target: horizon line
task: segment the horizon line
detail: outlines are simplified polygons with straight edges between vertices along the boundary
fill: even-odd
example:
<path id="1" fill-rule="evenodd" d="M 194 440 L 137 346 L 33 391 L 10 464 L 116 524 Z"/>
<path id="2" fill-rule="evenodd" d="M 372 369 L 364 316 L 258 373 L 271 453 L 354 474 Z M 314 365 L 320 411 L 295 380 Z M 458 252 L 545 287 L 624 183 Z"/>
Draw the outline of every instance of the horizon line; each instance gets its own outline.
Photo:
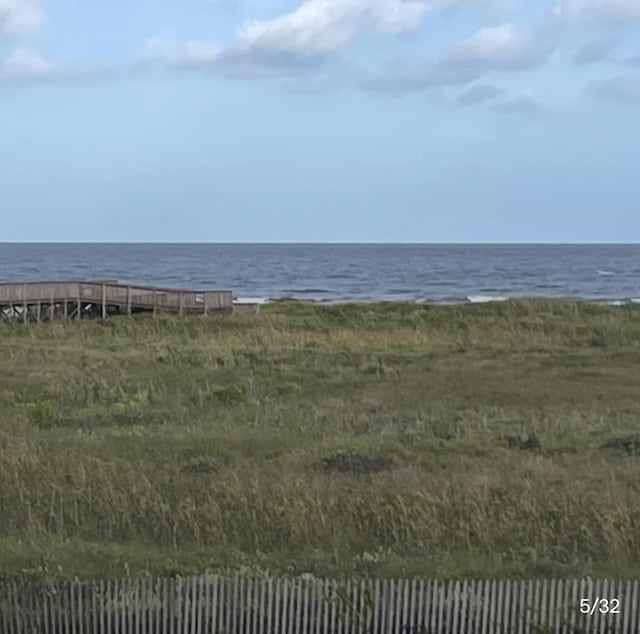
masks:
<path id="1" fill-rule="evenodd" d="M 0 245 L 145 245 L 275 245 L 293 245 L 326 246 L 336 245 L 355 246 L 359 245 L 368 246 L 464 246 L 474 245 L 483 246 L 591 246 L 640 246 L 640 242 L 605 241 L 601 242 L 594 241 L 582 242 L 520 241 L 152 241 L 125 241 L 65 240 L 11 240 L 9 241 L 0 241 Z"/>

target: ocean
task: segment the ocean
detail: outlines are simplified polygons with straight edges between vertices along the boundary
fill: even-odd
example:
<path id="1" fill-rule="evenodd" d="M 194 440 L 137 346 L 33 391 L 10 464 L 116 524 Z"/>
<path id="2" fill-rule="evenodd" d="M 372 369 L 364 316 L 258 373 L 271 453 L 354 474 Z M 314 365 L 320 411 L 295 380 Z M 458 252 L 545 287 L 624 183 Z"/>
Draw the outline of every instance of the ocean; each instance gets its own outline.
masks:
<path id="1" fill-rule="evenodd" d="M 238 300 L 261 301 L 285 297 L 302 298 L 328 302 L 343 301 L 403 300 L 449 302 L 476 302 L 513 297 L 570 297 L 613 302 L 640 301 L 640 245 L 606 245 L 368 244 L 46 244 L 0 243 L 0 281 L 62 280 L 71 279 L 116 279 L 123 282 L 195 289 L 231 289 Z"/>

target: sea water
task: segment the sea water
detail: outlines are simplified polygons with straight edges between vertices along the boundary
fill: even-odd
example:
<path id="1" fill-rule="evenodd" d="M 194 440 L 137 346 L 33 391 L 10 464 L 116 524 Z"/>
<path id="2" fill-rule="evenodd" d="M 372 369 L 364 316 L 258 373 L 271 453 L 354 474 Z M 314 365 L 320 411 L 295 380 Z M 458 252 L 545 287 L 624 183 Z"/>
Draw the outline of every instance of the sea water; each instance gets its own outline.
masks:
<path id="1" fill-rule="evenodd" d="M 285 297 L 330 301 L 406 300 L 447 302 L 482 301 L 526 296 L 571 297 L 622 303 L 640 298 L 640 245 L 585 245 L 313 244 L 0 244 L 0 281 L 87 279 L 116 279 L 123 282 L 195 289 L 231 289 L 238 299 L 262 301 Z"/>

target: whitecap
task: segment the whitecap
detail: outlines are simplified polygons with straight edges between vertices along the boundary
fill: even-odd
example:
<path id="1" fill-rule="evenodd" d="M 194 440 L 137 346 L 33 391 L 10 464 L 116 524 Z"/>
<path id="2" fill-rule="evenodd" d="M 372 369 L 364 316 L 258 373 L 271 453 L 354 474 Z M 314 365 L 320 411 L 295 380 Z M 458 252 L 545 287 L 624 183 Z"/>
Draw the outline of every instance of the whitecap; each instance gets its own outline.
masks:
<path id="1" fill-rule="evenodd" d="M 597 270 L 598 275 L 605 276 L 611 276 L 615 275 L 615 273 L 611 271 L 603 270 Z"/>
<path id="2" fill-rule="evenodd" d="M 483 303 L 494 302 L 507 301 L 509 297 L 500 296 L 478 295 L 471 295 L 466 298 L 468 302 L 473 303 Z"/>
<path id="3" fill-rule="evenodd" d="M 243 297 L 232 300 L 237 304 L 263 304 L 269 301 L 267 298 L 259 297 Z"/>

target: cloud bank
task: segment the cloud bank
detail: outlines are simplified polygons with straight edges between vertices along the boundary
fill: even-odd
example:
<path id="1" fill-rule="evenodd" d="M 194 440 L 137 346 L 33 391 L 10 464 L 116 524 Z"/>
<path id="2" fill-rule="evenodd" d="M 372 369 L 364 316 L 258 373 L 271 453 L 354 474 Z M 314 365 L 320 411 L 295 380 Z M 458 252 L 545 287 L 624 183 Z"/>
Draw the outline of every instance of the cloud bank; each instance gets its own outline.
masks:
<path id="1" fill-rule="evenodd" d="M 145 48 L 147 60 L 154 57 L 185 66 L 208 66 L 227 76 L 250 77 L 269 75 L 292 75 L 320 65 L 331 55 L 344 48 L 361 34 L 369 32 L 398 33 L 417 28 L 424 14 L 435 4 L 426 0 L 306 0 L 295 10 L 270 20 L 249 20 L 241 27 L 232 43 L 226 46 L 219 46 L 209 42 L 191 42 L 182 47 L 159 46 L 155 38 L 148 42 Z"/>
<path id="2" fill-rule="evenodd" d="M 20 47 L 0 63 L 0 81 L 51 81 L 114 77 L 161 64 L 178 70 L 197 69 L 219 77 L 243 80 L 256 79 L 282 79 L 284 89 L 297 94 L 312 94 L 341 85 L 392 95 L 402 95 L 449 87 L 461 89 L 455 102 L 461 107 L 485 105 L 498 112 L 538 112 L 543 108 L 537 98 L 528 95 L 511 97 L 495 84 L 496 75 L 524 73 L 544 66 L 559 47 L 566 33 L 578 34 L 583 24 L 594 39 L 579 46 L 570 58 L 574 64 L 614 63 L 634 67 L 638 58 L 615 61 L 610 54 L 620 44 L 622 29 L 608 29 L 609 25 L 631 24 L 633 29 L 640 25 L 640 0 L 550 0 L 543 8 L 541 21 L 530 25 L 507 22 L 483 26 L 439 54 L 398 57 L 381 69 L 368 70 L 345 59 L 342 54 L 359 37 L 372 33 L 401 34 L 417 30 L 429 14 L 447 12 L 470 6 L 486 9 L 494 17 L 516 6 L 519 0 L 303 0 L 295 9 L 270 19 L 246 20 L 227 44 L 203 40 L 181 43 L 154 36 L 147 41 L 141 58 L 123 66 L 105 65 L 101 67 L 57 66 L 39 54 Z M 43 19 L 41 0 L 0 0 L 0 38 L 15 39 L 35 28 Z M 587 90 L 597 99 L 623 103 L 636 103 L 638 82 L 634 74 L 592 83 Z"/>
<path id="3" fill-rule="evenodd" d="M 11 36 L 26 32 L 36 27 L 43 19 L 43 14 L 38 0 L 0 0 L 0 36 Z"/>

